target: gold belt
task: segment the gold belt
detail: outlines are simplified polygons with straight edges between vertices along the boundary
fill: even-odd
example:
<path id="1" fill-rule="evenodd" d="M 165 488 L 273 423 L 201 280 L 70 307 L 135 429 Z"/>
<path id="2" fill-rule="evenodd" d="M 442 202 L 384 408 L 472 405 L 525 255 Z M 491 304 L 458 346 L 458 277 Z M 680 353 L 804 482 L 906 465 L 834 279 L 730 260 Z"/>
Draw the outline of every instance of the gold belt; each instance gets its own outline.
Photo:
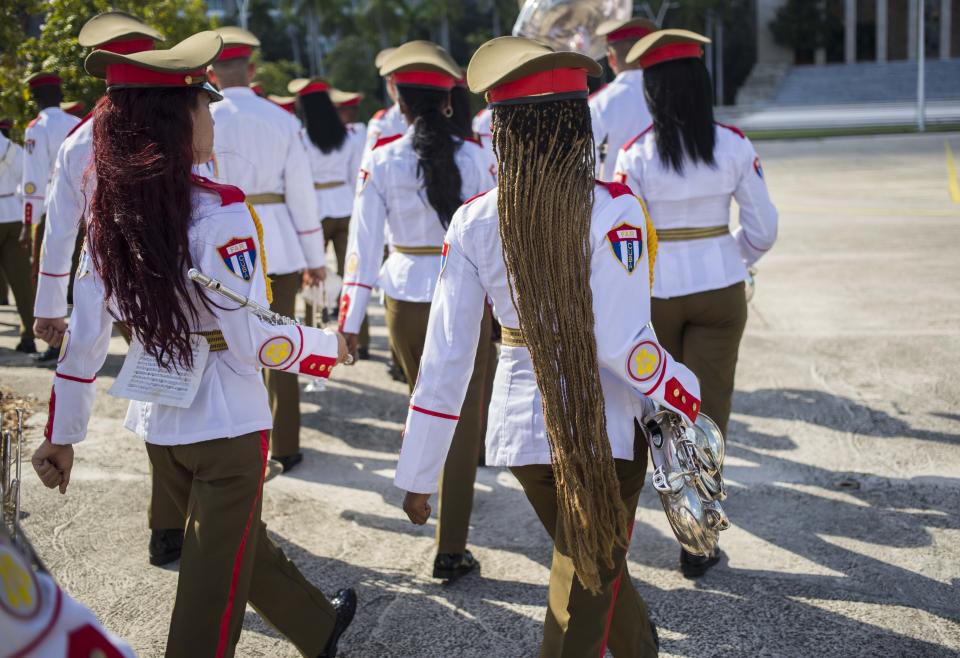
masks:
<path id="1" fill-rule="evenodd" d="M 246 201 L 254 205 L 258 205 L 281 204 L 285 203 L 285 197 L 283 194 L 273 193 L 264 193 L 262 194 L 251 194 L 246 196 Z"/>
<path id="2" fill-rule="evenodd" d="M 522 330 L 510 328 L 503 326 L 501 329 L 501 343 L 503 346 L 516 347 L 526 347 L 526 345 Z"/>
<path id="3" fill-rule="evenodd" d="M 222 331 L 218 330 L 212 330 L 214 331 L 193 332 L 193 334 L 203 336 L 209 344 L 211 353 L 229 350 Z"/>
<path id="4" fill-rule="evenodd" d="M 719 237 L 729 234 L 729 228 L 726 224 L 722 226 L 689 228 L 677 228 L 657 229 L 656 234 L 659 241 L 664 242 L 679 241 L 696 240 Z"/>
<path id="5" fill-rule="evenodd" d="M 408 255 L 429 256 L 438 256 L 442 255 L 442 247 L 420 246 L 414 246 L 416 247 L 394 245 L 393 250 L 399 253 Z"/>
<path id="6" fill-rule="evenodd" d="M 329 182 L 314 182 L 314 189 L 317 190 L 332 189 L 346 184 L 345 181 L 333 181 Z"/>

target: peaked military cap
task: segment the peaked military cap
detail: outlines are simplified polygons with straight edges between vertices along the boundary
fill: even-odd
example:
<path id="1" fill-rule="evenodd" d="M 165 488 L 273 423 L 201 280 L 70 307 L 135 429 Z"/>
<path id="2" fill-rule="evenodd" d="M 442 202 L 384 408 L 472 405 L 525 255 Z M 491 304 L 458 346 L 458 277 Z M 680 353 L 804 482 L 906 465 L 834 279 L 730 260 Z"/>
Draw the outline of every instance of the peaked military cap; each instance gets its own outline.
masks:
<path id="1" fill-rule="evenodd" d="M 267 99 L 282 108 L 292 113 L 296 102 L 296 96 L 280 96 L 271 94 L 267 94 Z"/>
<path id="2" fill-rule="evenodd" d="M 78 42 L 82 47 L 102 49 L 123 54 L 153 49 L 156 41 L 164 41 L 163 35 L 138 17 L 122 11 L 108 11 L 93 17 L 83 25 L 78 36 Z"/>
<path id="3" fill-rule="evenodd" d="M 350 92 L 344 91 L 331 87 L 328 92 L 332 102 L 335 106 L 340 107 L 352 106 L 359 104 L 363 97 L 363 94 L 359 92 Z"/>
<path id="4" fill-rule="evenodd" d="M 625 20 L 612 20 L 606 21 L 600 24 L 597 29 L 597 35 L 606 37 L 607 43 L 613 43 L 619 41 L 632 39 L 637 40 L 643 38 L 649 34 L 658 30 L 658 26 L 652 21 L 648 19 L 640 17 L 633 17 Z"/>
<path id="5" fill-rule="evenodd" d="M 529 103 L 576 98 L 586 98 L 588 94 L 587 76 L 596 77 L 602 74 L 602 67 L 588 56 L 570 51 L 556 51 L 543 43 L 524 37 L 505 36 L 488 41 L 479 48 L 470 61 L 467 71 L 467 81 L 471 90 L 476 93 L 486 93 L 487 100 L 491 105 Z"/>
<path id="6" fill-rule="evenodd" d="M 646 68 L 668 61 L 689 58 L 701 58 L 703 54 L 703 45 L 711 43 L 710 39 L 692 31 L 677 29 L 668 29 L 654 32 L 638 41 L 630 50 L 626 59 L 628 63 L 633 63 L 639 60 L 640 66 Z"/>
<path id="7" fill-rule="evenodd" d="M 90 75 L 106 79 L 108 89 L 140 87 L 200 87 L 209 93 L 213 100 L 219 100 L 223 97 L 206 79 L 206 66 L 216 59 L 223 46 L 222 38 L 214 31 L 204 31 L 191 36 L 167 50 L 153 50 L 127 54 L 115 53 L 103 50 L 95 50 L 85 59 L 85 68 Z"/>
<path id="8" fill-rule="evenodd" d="M 375 67 L 379 70 L 382 66 L 384 62 L 396 49 L 396 47 L 389 47 L 384 49 L 383 49 L 377 53 L 374 59 L 374 63 Z"/>
<path id="9" fill-rule="evenodd" d="M 224 46 L 216 61 L 223 61 L 232 59 L 245 58 L 249 57 L 253 54 L 253 49 L 261 45 L 259 39 L 252 33 L 238 26 L 226 26 L 215 30 L 223 39 Z"/>
<path id="10" fill-rule="evenodd" d="M 330 89 L 329 85 L 323 80 L 319 78 L 299 78 L 291 81 L 287 87 L 288 92 L 297 96 L 302 96 L 315 93 L 324 92 L 328 92 Z"/>
<path id="11" fill-rule="evenodd" d="M 59 75 L 52 73 L 40 71 L 29 76 L 25 79 L 25 83 L 31 88 L 35 88 L 45 86 L 59 86 L 61 83 L 61 79 Z"/>
<path id="12" fill-rule="evenodd" d="M 460 68 L 445 49 L 430 41 L 417 40 L 405 43 L 399 47 L 384 60 L 380 68 L 381 75 L 391 76 L 395 84 L 409 86 L 446 89 L 451 89 L 461 75 Z"/>
<path id="13" fill-rule="evenodd" d="M 74 101 L 64 101 L 59 104 L 59 106 L 62 111 L 82 117 L 86 106 L 84 102 L 79 100 Z"/>

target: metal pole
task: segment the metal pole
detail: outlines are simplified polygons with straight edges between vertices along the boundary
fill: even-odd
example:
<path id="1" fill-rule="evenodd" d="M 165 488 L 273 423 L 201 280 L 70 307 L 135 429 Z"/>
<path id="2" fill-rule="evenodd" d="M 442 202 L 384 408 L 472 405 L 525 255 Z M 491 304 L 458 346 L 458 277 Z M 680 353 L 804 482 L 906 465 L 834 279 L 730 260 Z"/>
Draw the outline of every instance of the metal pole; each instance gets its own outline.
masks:
<path id="1" fill-rule="evenodd" d="M 917 60 L 918 64 L 917 101 L 917 128 L 918 132 L 925 132 L 925 22 L 925 0 L 917 0 L 918 6 Z"/>

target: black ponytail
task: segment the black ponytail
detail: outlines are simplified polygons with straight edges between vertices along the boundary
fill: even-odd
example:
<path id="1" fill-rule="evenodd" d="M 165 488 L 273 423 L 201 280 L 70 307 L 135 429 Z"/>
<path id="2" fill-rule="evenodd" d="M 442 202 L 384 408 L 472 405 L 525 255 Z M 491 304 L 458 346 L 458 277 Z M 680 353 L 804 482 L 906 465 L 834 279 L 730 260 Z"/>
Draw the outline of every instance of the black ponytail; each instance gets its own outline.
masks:
<path id="1" fill-rule="evenodd" d="M 662 164 L 681 174 L 687 156 L 693 163 L 702 162 L 711 167 L 715 165 L 714 151 L 716 139 L 712 100 L 712 87 L 709 75 L 701 59 L 688 58 L 661 63 L 644 70 L 645 97 L 652 116 L 658 152 Z"/>
<path id="2" fill-rule="evenodd" d="M 418 159 L 418 175 L 422 175 L 428 201 L 436 212 L 444 229 L 448 227 L 454 213 L 462 203 L 461 194 L 462 178 L 455 160 L 455 154 L 463 140 L 459 135 L 459 130 L 444 113 L 444 107 L 449 98 L 449 92 L 441 90 L 398 85 L 399 96 L 413 122 L 413 147 Z"/>
<path id="3" fill-rule="evenodd" d="M 308 135 L 313 143 L 325 154 L 340 148 L 345 141 L 347 130 L 329 96 L 326 92 L 317 92 L 299 96 L 297 100 L 300 116 L 305 126 Z"/>

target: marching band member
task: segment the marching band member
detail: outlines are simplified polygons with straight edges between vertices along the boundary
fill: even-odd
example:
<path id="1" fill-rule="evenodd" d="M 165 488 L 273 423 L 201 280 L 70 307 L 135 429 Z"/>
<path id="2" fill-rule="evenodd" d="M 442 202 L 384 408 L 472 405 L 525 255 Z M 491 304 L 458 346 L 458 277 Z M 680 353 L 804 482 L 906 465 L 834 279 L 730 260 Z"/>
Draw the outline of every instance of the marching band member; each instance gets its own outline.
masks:
<path id="1" fill-rule="evenodd" d="M 52 178 L 58 149 L 69 133 L 80 122 L 76 117 L 63 111 L 59 106 L 62 99 L 61 80 L 58 75 L 45 72 L 32 74 L 27 80 L 33 100 L 41 108 L 38 116 L 29 123 L 25 132 L 23 167 L 21 190 L 23 201 L 23 224 L 21 240 L 32 253 L 34 276 L 31 287 L 35 286 L 36 276 L 39 270 L 39 245 L 34 242 L 42 239 L 44 228 L 44 217 L 49 199 L 48 186 Z M 52 344 L 39 357 L 39 361 L 48 361 L 56 357 L 57 349 Z M 29 324 L 28 335 L 29 341 L 33 341 L 33 317 L 31 311 L 29 319 L 22 319 Z M 35 237 L 33 225 L 35 219 L 39 221 Z"/>
<path id="2" fill-rule="evenodd" d="M 493 107 L 493 138 L 499 157 L 498 187 L 460 207 L 447 231 L 444 261 L 434 297 L 418 381 L 412 399 L 394 483 L 407 492 L 403 507 L 413 523 L 425 524 L 431 512 L 428 501 L 444 463 L 464 397 L 476 348 L 484 296 L 490 297 L 504 333 L 486 443 L 488 464 L 510 467 L 555 543 L 541 658 L 602 656 L 607 642 L 615 656 L 656 656 L 655 632 L 644 603 L 632 584 L 625 564 L 629 535 L 647 463 L 646 443 L 637 425 L 652 409 L 651 399 L 693 421 L 699 412 L 698 380 L 663 349 L 649 327 L 650 243 L 644 209 L 626 186 L 594 181 L 594 148 L 587 97 L 587 77 L 602 73 L 597 62 L 574 52 L 558 52 L 526 38 L 502 37 L 480 46 L 467 69 L 471 91 L 486 94 Z"/>
<path id="3" fill-rule="evenodd" d="M 392 103 L 389 107 L 377 111 L 368 123 L 365 152 L 369 152 L 381 138 L 402 134 L 407 130 L 408 124 L 406 119 L 400 109 L 397 99 L 397 91 L 395 81 L 387 74 L 382 69 L 384 63 L 397 48 L 387 48 L 380 51 L 375 57 L 374 64 L 385 81 L 387 94 Z"/>
<path id="4" fill-rule="evenodd" d="M 363 94 L 359 92 L 350 92 L 344 91 L 331 87 L 329 91 L 330 98 L 343 124 L 361 135 L 364 144 L 366 143 L 367 127 L 363 122 L 358 121 L 360 108 L 360 103 L 363 98 Z"/>
<path id="5" fill-rule="evenodd" d="M 605 181 L 613 180 L 617 154 L 623 145 L 650 124 L 650 114 L 644 94 L 643 71 L 637 63 L 627 63 L 627 55 L 634 44 L 642 38 L 658 29 L 655 23 L 647 19 L 635 17 L 627 20 L 606 21 L 598 27 L 597 34 L 606 37 L 608 64 L 616 76 L 613 81 L 593 94 L 589 101 L 592 115 L 595 145 L 598 150 L 598 176 Z"/>
<path id="6" fill-rule="evenodd" d="M 225 27 L 218 30 L 224 40 L 224 50 L 212 66 L 215 81 L 226 98 L 212 108 L 216 129 L 215 155 L 218 180 L 250 191 L 248 198 L 263 220 L 264 240 L 270 252 L 268 276 L 273 280 L 274 298 L 271 309 L 285 316 L 294 316 L 297 294 L 305 280 L 315 284 L 325 276 L 323 229 L 318 211 L 307 149 L 300 136 L 301 126 L 296 117 L 259 97 L 248 87 L 256 69 L 249 59 L 260 41 L 251 33 L 238 27 Z M 295 373 L 270 370 L 266 375 L 274 423 L 271 439 L 272 456 L 287 472 L 303 460 L 300 450 L 300 391 Z"/>
<path id="7" fill-rule="evenodd" d="M 79 230 L 92 194 L 90 177 L 84 174 L 92 166 L 93 112 L 74 127 L 59 149 L 51 185 L 42 248 L 35 308 L 35 332 L 41 339 L 59 347 L 66 329 L 67 306 L 70 299 L 82 235 Z M 153 49 L 156 42 L 163 41 L 163 35 L 137 17 L 121 11 L 110 11 L 95 16 L 84 24 L 78 36 L 80 46 L 125 54 Z M 151 497 L 148 509 L 148 524 L 151 530 L 148 554 L 151 565 L 160 566 L 179 560 L 182 545 L 184 518 L 173 501 L 151 472 Z"/>
<path id="8" fill-rule="evenodd" d="M 749 140 L 736 128 L 714 123 L 710 78 L 701 58 L 706 38 L 685 30 L 662 30 L 643 38 L 630 50 L 626 61 L 644 68 L 646 92 L 654 122 L 625 146 L 617 158 L 615 179 L 626 183 L 646 201 L 661 243 L 653 292 L 652 319 L 662 345 L 696 374 L 703 383 L 703 410 L 717 423 L 724 436 L 727 432 L 739 345 L 748 315 L 744 287 L 749 268 L 773 246 L 777 233 L 777 211 L 769 197 L 758 155 Z M 719 554 L 704 558 L 681 552 L 681 570 L 689 577 L 697 577 L 718 561 Z M 735 199 L 740 209 L 739 228 L 731 232 L 729 226 L 730 200 Z"/>
<path id="9" fill-rule="evenodd" d="M 233 656 L 248 601 L 306 655 L 335 657 L 339 638 L 353 617 L 357 601 L 353 590 L 341 590 L 332 603 L 306 580 L 269 537 L 259 516 L 271 418 L 260 367 L 326 377 L 347 355 L 345 340 L 335 332 L 291 325 L 273 325 L 198 288 L 186 276 L 193 265 L 264 306 L 271 298 L 260 222 L 240 190 L 193 175 L 190 167 L 210 160 L 214 139 L 209 103 L 222 97 L 206 80 L 205 67 L 221 52 L 222 40 L 215 32 L 202 32 L 170 49 L 126 54 L 95 50 L 84 63 L 89 73 L 107 80 L 107 96 L 98 103 L 94 120 L 93 152 L 97 166 L 88 216 L 87 255 L 78 269 L 73 317 L 64 340 L 51 395 L 45 439 L 33 457 L 33 466 L 46 486 L 66 492 L 73 464 L 73 444 L 84 439 L 95 396 L 95 378 L 107 355 L 113 319 L 125 321 L 145 356 L 136 369 L 145 375 L 175 371 L 196 381 L 195 395 L 175 403 L 131 402 L 125 425 L 144 439 L 156 475 L 187 519 L 176 598 L 166 656 Z"/>
<path id="10" fill-rule="evenodd" d="M 354 201 L 354 185 L 357 178 L 364 149 L 364 136 L 342 122 L 330 96 L 330 87 L 325 81 L 318 79 L 297 79 L 288 84 L 288 91 L 296 95 L 300 118 L 305 126 L 301 136 L 308 151 L 325 244 L 333 243 L 337 261 L 337 274 L 342 277 L 344 273 L 350 218 Z M 365 318 L 360 334 L 359 358 L 369 359 L 369 328 Z M 307 323 L 312 324 L 314 309 L 308 304 Z"/>
<path id="11" fill-rule="evenodd" d="M 353 352 L 357 348 L 358 332 L 373 286 L 379 286 L 385 293 L 386 321 L 395 353 L 411 387 L 417 378 L 434 288 L 441 269 L 442 238 L 452 216 L 463 200 L 488 190 L 494 184 L 481 147 L 460 137 L 450 118 L 449 93 L 461 71 L 446 51 L 429 41 L 415 41 L 402 45 L 383 62 L 380 72 L 391 77 L 398 91 L 398 104 L 410 126 L 403 135 L 382 139 L 365 158 L 358 185 L 358 195 L 351 220 L 345 280 L 341 302 L 340 325 Z M 477 363 L 463 415 L 458 422 L 454 448 L 443 475 L 434 577 L 453 581 L 478 566 L 466 545 L 481 438 L 484 367 L 487 352 L 473 347 Z M 476 329 L 486 334 L 485 344 L 489 344 L 490 318 L 476 317 Z M 385 226 L 390 236 L 390 254 L 381 270 Z M 482 317 L 484 305 L 482 298 L 476 307 Z"/>
<path id="12" fill-rule="evenodd" d="M 20 241 L 23 229 L 22 202 L 18 190 L 23 170 L 23 148 L 8 138 L 12 123 L 4 119 L 0 124 L 0 189 L 0 271 L 12 291 L 21 322 L 19 343 L 15 347 L 16 352 L 36 353 L 33 328 L 28 325 L 33 317 L 31 305 L 34 293 L 34 289 L 30 274 L 30 252 Z"/>

